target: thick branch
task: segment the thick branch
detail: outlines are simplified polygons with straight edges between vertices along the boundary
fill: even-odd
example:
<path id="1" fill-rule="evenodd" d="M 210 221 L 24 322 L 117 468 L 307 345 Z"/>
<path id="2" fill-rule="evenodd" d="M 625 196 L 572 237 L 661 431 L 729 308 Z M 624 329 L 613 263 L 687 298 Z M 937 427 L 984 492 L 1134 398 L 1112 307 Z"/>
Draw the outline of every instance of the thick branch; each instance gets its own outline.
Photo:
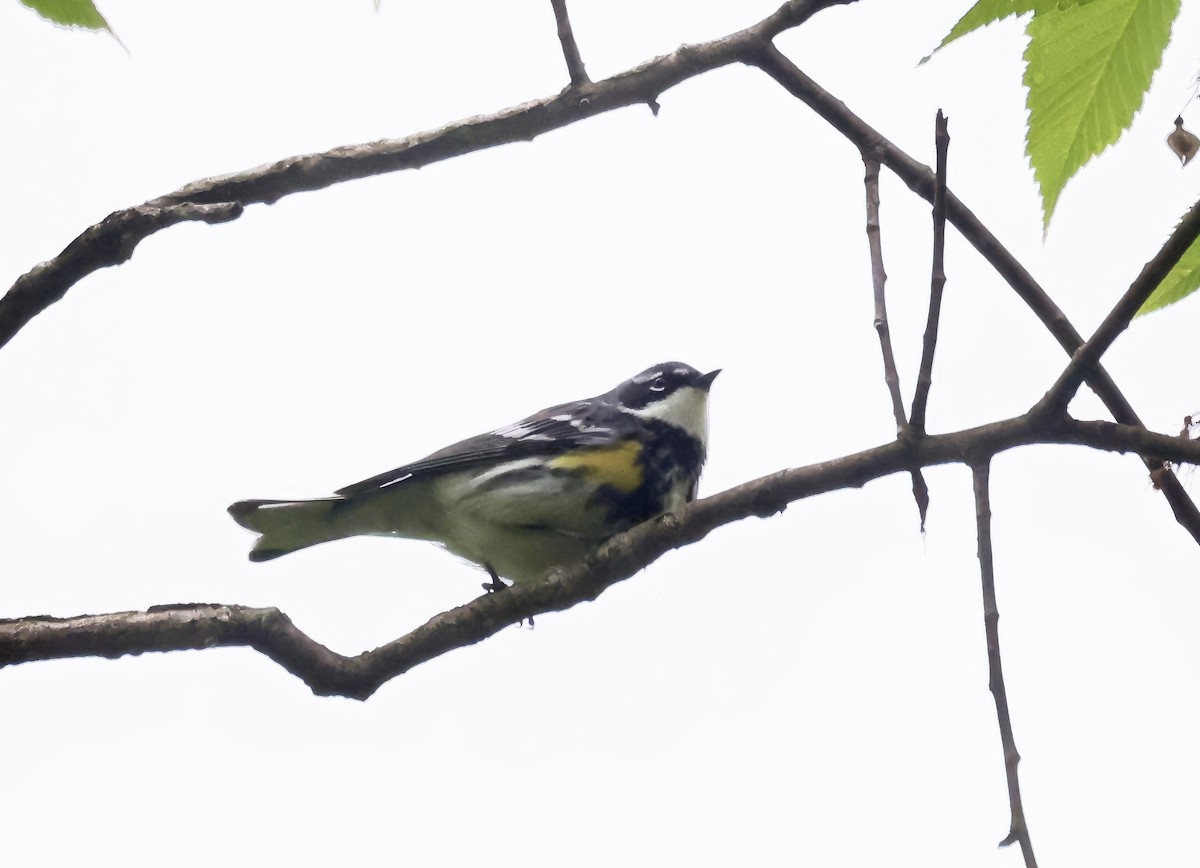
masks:
<path id="1" fill-rule="evenodd" d="M 789 92 L 811 108 L 860 149 L 878 149 L 881 163 L 893 171 L 912 190 L 930 203 L 934 201 L 936 181 L 930 169 L 903 152 L 816 83 L 773 46 L 769 44 L 754 62 Z M 947 218 L 1022 299 L 1066 352 L 1072 355 L 1084 341 L 1062 311 L 1021 264 L 953 193 L 947 192 Z M 1147 468 L 1168 501 L 1178 522 L 1200 543 L 1200 512 L 1171 470 L 1151 461 L 1146 461 Z M 1141 426 L 1141 420 L 1102 366 L 1097 363 L 1084 380 L 1106 406 L 1118 423 Z"/>
<path id="2" fill-rule="evenodd" d="M 213 224 L 231 221 L 240 216 L 243 209 L 238 201 L 224 200 L 199 205 L 187 203 L 163 204 L 146 204 L 116 212 L 83 232 L 52 260 L 39 264 L 19 278 L 0 301 L 0 346 L 4 345 L 23 325 L 51 304 L 61 299 L 68 289 L 85 276 L 101 268 L 120 264 L 130 259 L 137 244 L 153 233 L 182 222 L 199 221 Z"/>
<path id="3" fill-rule="evenodd" d="M 245 171 L 200 180 L 141 206 L 119 211 L 85 231 L 58 256 L 23 275 L 0 301 L 0 348 L 34 317 L 62 297 L 72 285 L 96 270 L 127 260 L 141 239 L 181 219 L 205 219 L 198 216 L 182 217 L 146 225 L 136 216 L 146 210 L 170 210 L 175 206 L 219 205 L 222 219 L 234 219 L 244 205 L 275 202 L 290 194 L 321 189 L 341 182 L 418 167 L 503 144 L 528 140 L 586 118 L 635 104 L 657 105 L 658 95 L 688 79 L 735 62 L 748 62 L 768 40 L 784 30 L 802 24 L 816 12 L 856 0 L 789 0 L 771 15 L 751 27 L 725 37 L 682 47 L 596 84 L 573 85 L 557 95 L 506 109 L 491 115 L 470 118 L 400 139 L 341 147 L 321 153 L 297 156 Z M 94 235 L 102 236 L 102 245 L 88 240 Z"/>
<path id="4" fill-rule="evenodd" d="M 781 471 L 692 503 L 678 515 L 666 515 L 613 538 L 582 563 L 553 570 L 543 581 L 485 596 L 437 616 L 408 635 L 352 658 L 331 651 L 303 634 L 279 610 L 217 605 L 164 606 L 144 611 L 61 619 L 44 617 L 0 621 L 0 667 L 25 662 L 83 656 L 106 657 L 217 646 L 247 646 L 262 652 L 310 685 L 316 694 L 366 699 L 388 680 L 452 649 L 473 644 L 521 620 L 597 598 L 605 589 L 637 573 L 669 550 L 702 540 L 714 528 L 752 516 L 766 517 L 784 510 L 790 502 L 830 491 L 861 486 L 876 478 L 925 466 L 959 462 L 979 464 L 1000 451 L 1036 443 L 1076 444 L 1114 452 L 1131 452 L 1179 462 L 1200 463 L 1200 440 L 1156 434 L 1141 427 L 1027 415 L 956 433 L 903 440 L 819 464 Z"/>

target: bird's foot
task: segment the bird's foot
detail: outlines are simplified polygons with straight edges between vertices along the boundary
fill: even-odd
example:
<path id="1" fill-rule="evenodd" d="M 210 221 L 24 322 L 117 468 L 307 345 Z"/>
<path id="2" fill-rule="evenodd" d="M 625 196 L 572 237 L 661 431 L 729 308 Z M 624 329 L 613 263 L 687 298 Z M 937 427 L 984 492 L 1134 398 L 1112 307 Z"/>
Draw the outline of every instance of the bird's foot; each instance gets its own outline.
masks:
<path id="1" fill-rule="evenodd" d="M 483 564 L 490 577 L 490 582 L 483 583 L 481 587 L 488 593 L 493 593 L 507 588 L 509 586 L 503 582 L 490 564 Z"/>
<path id="2" fill-rule="evenodd" d="M 508 588 L 509 586 L 502 581 L 492 566 L 486 563 L 483 565 L 490 577 L 490 581 L 482 584 L 482 588 L 488 593 L 494 593 Z M 527 629 L 533 630 L 535 626 L 534 619 L 531 615 L 528 619 L 523 619 L 518 622 L 518 626 L 525 626 L 527 621 Z"/>

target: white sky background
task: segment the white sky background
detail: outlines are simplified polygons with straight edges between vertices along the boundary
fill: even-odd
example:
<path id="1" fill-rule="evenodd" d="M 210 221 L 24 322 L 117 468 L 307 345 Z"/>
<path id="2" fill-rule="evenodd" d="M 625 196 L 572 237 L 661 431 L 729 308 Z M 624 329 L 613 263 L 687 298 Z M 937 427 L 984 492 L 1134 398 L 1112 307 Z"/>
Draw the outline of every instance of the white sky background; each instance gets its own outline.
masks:
<path id="1" fill-rule="evenodd" d="M 427 544 L 376 539 L 341 542 L 257 566 L 245 560 L 251 540 L 223 511 L 241 497 L 314 497 L 558 401 L 595 394 L 658 360 L 726 370 L 713 389 L 706 492 L 885 442 L 894 433 L 874 334 L 858 152 L 760 73 L 737 66 L 665 92 L 659 118 L 639 106 L 522 143 L 252 208 L 229 226 L 181 225 L 144 241 L 129 264 L 90 275 L 0 352 L 1 616 L 72 615 L 195 600 L 279 606 L 316 639 L 345 654 L 375 647 L 479 593 L 480 574 Z M 1019 866 L 1020 852 L 994 848 L 1009 826 L 1001 750 L 987 674 L 969 471 L 955 466 L 926 472 L 933 493 L 928 535 L 920 538 L 906 476 L 795 504 L 783 516 L 726 527 L 587 604 L 448 655 L 388 684 L 367 703 L 321 698 L 267 659 L 243 649 L 33 664 L 0 670 L 4 770 L 0 814 L 6 862 L 59 864 L 109 851 L 128 864 L 566 865 L 661 864 Z M 105 36 L 57 31 L 12 1 L 0 4 L 5 134 L 0 145 L 0 283 L 4 286 L 106 214 L 202 177 L 343 144 L 400 136 L 559 91 L 566 79 L 548 2 L 328 3 L 104 3 L 130 55 Z M 1029 824 L 1042 865 L 1194 865 L 1200 771 L 1196 551 L 1135 458 L 1032 447 L 999 457 L 992 475 L 1002 645 Z M 826 12 L 778 42 L 791 58 L 902 148 L 931 163 L 934 111 L 951 117 L 950 183 L 1089 334 L 1194 199 L 1200 184 L 1162 145 L 1195 71 L 1197 10 L 1188 3 L 1140 124 L 1067 189 L 1045 244 L 1033 181 L 1022 154 L 1021 25 L 1000 24 L 914 69 L 968 2 L 872 3 Z M 1022 412 L 1053 382 L 1066 356 L 953 230 L 929 429 L 944 432 Z M 570 8 L 588 71 L 598 79 L 689 42 L 732 32 L 768 14 L 775 2 L 575 1 Z M 1194 360 L 1196 301 L 1137 322 L 1104 361 L 1146 423 L 1167 432 L 1200 407 Z M 906 396 L 914 383 L 929 284 L 929 208 L 884 172 L 883 235 L 892 323 Z M 1107 416 L 1086 391 L 1072 407 L 1082 417 Z"/>

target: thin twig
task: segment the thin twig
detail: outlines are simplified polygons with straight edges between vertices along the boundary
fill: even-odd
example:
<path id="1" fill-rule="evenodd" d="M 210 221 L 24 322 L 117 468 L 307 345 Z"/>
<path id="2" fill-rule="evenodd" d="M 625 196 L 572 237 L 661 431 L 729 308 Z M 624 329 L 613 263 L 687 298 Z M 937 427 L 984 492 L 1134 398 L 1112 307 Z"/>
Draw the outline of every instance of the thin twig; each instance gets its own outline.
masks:
<path id="1" fill-rule="evenodd" d="M 991 528 L 991 514 L 989 490 L 989 462 L 985 461 L 972 465 L 977 523 L 978 555 L 981 569 L 985 628 L 989 667 L 989 689 L 993 694 L 1002 742 L 1010 806 L 1011 823 L 1008 835 L 1000 842 L 1000 847 L 1019 842 L 1027 868 L 1037 868 L 1022 803 L 1017 769 L 1020 759 L 1015 743 L 1003 676 L 998 634 L 998 610 L 995 591 Z"/>
<path id="2" fill-rule="evenodd" d="M 302 633 L 278 610 L 204 604 L 155 607 L 145 612 L 127 612 L 62 619 L 44 616 L 0 621 L 0 667 L 39 660 L 94 656 L 107 657 L 219 646 L 247 646 L 259 651 L 305 681 L 315 693 L 365 699 L 389 680 L 452 649 L 479 642 L 509 625 L 596 598 L 607 588 L 641 571 L 667 551 L 699 541 L 717 527 L 753 516 L 766 517 L 783 511 L 790 502 L 836 490 L 860 487 L 874 479 L 919 467 L 962 462 L 985 462 L 1000 451 L 1036 443 L 1074 444 L 1110 451 L 1155 455 L 1161 458 L 1200 464 L 1200 442 L 1108 422 L 1043 418 L 1027 415 L 951 434 L 899 439 L 875 448 L 806 467 L 781 471 L 692 503 L 678 514 L 659 517 L 611 539 L 583 562 L 551 570 L 543 580 L 485 596 L 437 616 L 409 634 L 372 651 L 351 657 L 334 653 Z"/>
<path id="3" fill-rule="evenodd" d="M 935 179 L 932 171 L 894 145 L 798 68 L 772 44 L 766 44 L 752 62 L 794 96 L 811 108 L 860 150 L 878 147 L 882 164 L 892 170 L 909 188 L 932 204 L 934 196 Z M 947 191 L 947 219 L 1011 287 L 1067 353 L 1072 355 L 1084 341 L 1063 312 L 1024 267 L 961 200 Z M 1200 511 L 1170 468 L 1146 457 L 1144 463 L 1168 502 L 1178 523 L 1200 544 Z M 1096 363 L 1085 380 L 1120 424 L 1140 426 L 1142 422 L 1128 401 L 1102 366 Z"/>
<path id="4" fill-rule="evenodd" d="M 920 468 L 914 468 L 911 472 L 912 491 L 915 502 L 918 508 L 919 518 L 919 529 L 921 534 L 925 534 L 927 516 L 930 503 L 930 498 L 928 485 Z"/>
<path id="5" fill-rule="evenodd" d="M 890 395 L 897 433 L 903 431 L 907 426 L 896 365 L 887 318 L 885 288 L 887 278 L 883 263 L 879 217 L 880 209 L 879 184 L 879 161 L 864 151 L 862 155 L 865 167 L 864 181 L 866 196 L 866 230 L 870 255 L 872 280 L 874 295 L 874 327 L 877 332 L 883 359 L 885 381 Z"/>
<path id="6" fill-rule="evenodd" d="M 1090 339 L 1074 352 L 1071 360 L 1055 383 L 1037 404 L 1037 411 L 1049 414 L 1065 412 L 1067 406 L 1085 379 L 1119 335 L 1126 329 L 1138 311 L 1189 249 L 1200 239 L 1200 201 L 1196 201 L 1171 235 L 1156 254 L 1145 266 Z"/>
<path id="7" fill-rule="evenodd" d="M 864 180 L 866 200 L 866 230 L 870 255 L 874 301 L 874 326 L 878 334 L 884 366 L 885 381 L 890 395 L 897 434 L 908 432 L 909 427 L 905 414 L 886 310 L 886 273 L 883 262 L 881 238 L 879 182 L 879 161 L 863 150 L 862 156 L 865 168 Z M 911 475 L 914 500 L 918 508 L 920 532 L 924 533 L 929 503 L 929 490 L 920 468 L 913 468 Z"/>
<path id="8" fill-rule="evenodd" d="M 574 37 L 566 6 L 566 0 L 550 0 L 555 16 L 557 24 L 557 31 L 572 85 L 581 85 L 589 82 L 579 50 Z"/>
<path id="9" fill-rule="evenodd" d="M 943 292 L 946 280 L 944 268 L 947 180 L 947 159 L 949 140 L 947 120 L 939 108 L 935 123 L 936 168 L 933 207 L 933 255 L 929 309 L 920 365 L 913 399 L 910 423 L 918 434 L 925 434 L 927 401 L 932 380 L 933 363 L 937 339 Z"/>

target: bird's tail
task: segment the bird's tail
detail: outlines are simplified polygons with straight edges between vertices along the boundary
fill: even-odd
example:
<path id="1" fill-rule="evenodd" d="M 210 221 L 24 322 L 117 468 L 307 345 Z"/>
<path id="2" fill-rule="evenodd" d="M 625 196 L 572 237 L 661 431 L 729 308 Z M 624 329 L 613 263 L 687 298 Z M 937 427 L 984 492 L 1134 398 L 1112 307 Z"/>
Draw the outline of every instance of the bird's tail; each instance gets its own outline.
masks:
<path id="1" fill-rule="evenodd" d="M 341 528 L 335 518 L 334 509 L 337 504 L 344 502 L 342 498 L 333 497 L 321 499 L 294 501 L 266 500 L 248 500 L 235 503 L 227 509 L 238 524 L 261 535 L 255 542 L 249 556 L 251 561 L 266 561 L 311 546 L 345 537 L 353 532 Z"/>

